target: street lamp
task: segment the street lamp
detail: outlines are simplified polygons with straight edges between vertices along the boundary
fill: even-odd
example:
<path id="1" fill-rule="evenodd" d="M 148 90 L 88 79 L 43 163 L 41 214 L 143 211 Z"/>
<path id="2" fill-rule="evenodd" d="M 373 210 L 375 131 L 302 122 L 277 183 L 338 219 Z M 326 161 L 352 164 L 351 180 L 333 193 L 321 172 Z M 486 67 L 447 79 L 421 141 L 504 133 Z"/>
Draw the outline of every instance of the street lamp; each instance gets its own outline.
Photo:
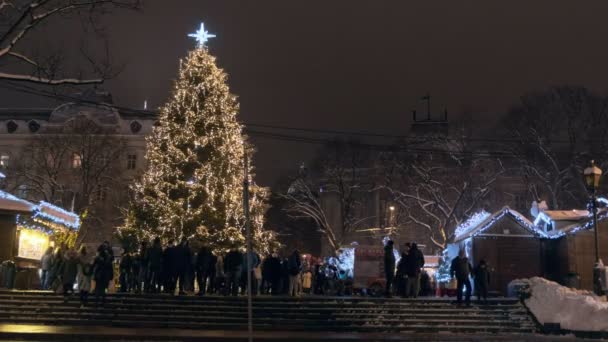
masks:
<path id="1" fill-rule="evenodd" d="M 602 170 L 596 166 L 594 161 L 592 159 L 591 165 L 584 170 L 584 174 L 586 185 L 591 194 L 593 216 L 595 248 L 595 263 L 593 273 L 594 292 L 599 295 L 602 295 L 601 274 L 602 274 L 603 264 L 602 260 L 600 259 L 599 248 L 598 229 L 597 216 L 596 191 L 599 186 L 600 178 L 602 174 Z"/>

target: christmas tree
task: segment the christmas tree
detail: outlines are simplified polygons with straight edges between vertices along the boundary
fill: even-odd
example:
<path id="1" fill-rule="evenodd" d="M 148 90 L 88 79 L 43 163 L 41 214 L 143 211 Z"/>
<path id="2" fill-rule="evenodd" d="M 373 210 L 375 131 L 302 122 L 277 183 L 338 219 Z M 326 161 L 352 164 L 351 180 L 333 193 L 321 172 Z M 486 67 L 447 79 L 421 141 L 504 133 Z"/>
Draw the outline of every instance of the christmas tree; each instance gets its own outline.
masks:
<path id="1" fill-rule="evenodd" d="M 188 54 L 187 58 L 180 63 L 179 77 L 175 84 L 172 98 L 160 111 L 159 122 L 147 142 L 147 153 L 148 169 L 133 187 L 134 198 L 127 213 L 124 226 L 118 230 L 122 241 L 131 238 L 150 240 L 157 236 L 163 239 L 195 238 L 217 251 L 224 251 L 231 248 L 241 248 L 245 245 L 242 186 L 244 165 L 245 144 L 241 125 L 237 120 L 239 106 L 235 96 L 230 93 L 227 83 L 227 76 L 216 64 L 214 58 L 203 44 L 209 36 L 202 26 L 200 31 L 195 35 L 199 41 L 199 46 Z M 261 232 L 262 226 L 252 225 L 258 247 L 264 249 L 268 247 L 273 234 Z"/>

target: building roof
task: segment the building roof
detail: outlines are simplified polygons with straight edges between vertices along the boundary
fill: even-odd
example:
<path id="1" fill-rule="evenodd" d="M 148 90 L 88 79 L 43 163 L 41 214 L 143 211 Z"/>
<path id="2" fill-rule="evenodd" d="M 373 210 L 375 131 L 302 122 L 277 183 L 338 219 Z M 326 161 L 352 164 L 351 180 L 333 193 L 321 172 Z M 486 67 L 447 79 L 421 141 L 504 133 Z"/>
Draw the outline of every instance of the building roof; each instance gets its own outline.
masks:
<path id="1" fill-rule="evenodd" d="M 472 218 L 478 217 L 476 222 L 470 223 L 469 220 L 465 222 L 466 226 L 461 225 L 456 229 L 454 242 L 458 242 L 481 233 L 489 228 L 503 217 L 507 215 L 513 218 L 522 227 L 534 235 L 541 237 L 546 237 L 545 232 L 539 229 L 530 221 L 520 213 L 506 206 L 492 214 L 483 211 L 475 215 Z M 486 213 L 485 215 L 480 213 Z"/>
<path id="2" fill-rule="evenodd" d="M 589 216 L 590 212 L 587 210 L 578 210 L 575 209 L 571 210 L 547 210 L 543 211 L 551 220 L 556 221 L 578 221 Z"/>

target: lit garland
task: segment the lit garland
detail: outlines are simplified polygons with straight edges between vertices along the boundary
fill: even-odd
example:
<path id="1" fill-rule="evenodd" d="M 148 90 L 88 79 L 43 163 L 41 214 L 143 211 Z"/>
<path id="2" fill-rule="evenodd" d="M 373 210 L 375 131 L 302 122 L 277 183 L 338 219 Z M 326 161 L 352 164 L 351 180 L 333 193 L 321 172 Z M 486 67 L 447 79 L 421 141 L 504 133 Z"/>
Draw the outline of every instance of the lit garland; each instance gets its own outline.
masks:
<path id="1" fill-rule="evenodd" d="M 37 207 L 32 203 L 30 202 L 13 195 L 7 192 L 0 190 L 0 199 L 3 199 L 15 202 L 25 206 L 29 208 L 27 209 L 32 211 Z"/>
<path id="2" fill-rule="evenodd" d="M 41 201 L 34 212 L 33 219 L 38 222 L 42 223 L 44 219 L 45 220 L 49 220 L 52 224 L 64 226 L 76 230 L 80 227 L 80 218 L 76 214 L 72 212 L 46 202 Z M 53 210 L 54 211 L 60 214 L 58 215 L 53 214 Z M 43 220 L 38 219 L 43 217 Z"/>
<path id="3" fill-rule="evenodd" d="M 488 218 L 491 214 L 484 210 L 476 213 L 464 222 L 459 225 L 455 230 L 455 234 L 456 238 L 464 235 L 468 233 L 478 226 L 481 223 Z"/>
<path id="4" fill-rule="evenodd" d="M 234 248 L 242 248 L 245 244 L 244 236 L 245 226 L 242 190 L 243 162 L 245 154 L 253 154 L 247 148 L 241 125 L 237 119 L 239 104 L 227 85 L 227 75 L 217 66 L 214 58 L 203 44 L 209 35 L 202 27 L 193 37 L 199 39 L 199 46 L 188 54 L 187 58 L 180 63 L 179 75 L 171 98 L 160 110 L 159 125 L 154 128 L 152 135 L 147 138 L 146 153 L 148 168 L 139 181 L 131 186 L 135 196 L 129 207 L 124 224 L 118 228 L 118 237 L 148 240 L 158 237 L 164 240 L 186 238 L 196 238 L 218 253 Z M 268 190 L 257 186 L 251 180 L 250 195 L 250 216 L 254 246 L 259 253 L 267 253 L 278 248 L 274 234 L 263 229 L 265 212 L 267 208 Z"/>
<path id="5" fill-rule="evenodd" d="M 477 236 L 481 234 L 490 227 L 496 222 L 501 219 L 506 215 L 510 216 L 517 221 L 520 225 L 528 230 L 532 233 L 539 236 L 544 237 L 548 237 L 548 235 L 543 231 L 539 229 L 531 222 L 522 215 L 508 207 L 504 207 L 501 210 L 488 217 L 483 221 L 476 226 L 470 229 L 466 234 L 462 235 L 458 235 L 455 237 L 455 241 L 460 241 L 466 238 L 473 237 Z"/>

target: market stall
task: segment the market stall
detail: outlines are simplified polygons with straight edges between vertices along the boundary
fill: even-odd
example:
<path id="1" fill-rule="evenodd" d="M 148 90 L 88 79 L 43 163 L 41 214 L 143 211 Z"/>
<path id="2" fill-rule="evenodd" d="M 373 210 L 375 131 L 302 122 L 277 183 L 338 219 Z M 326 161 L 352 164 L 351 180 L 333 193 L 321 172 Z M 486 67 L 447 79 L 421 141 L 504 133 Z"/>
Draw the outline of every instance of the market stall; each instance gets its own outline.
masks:
<path id="1" fill-rule="evenodd" d="M 0 260 L 3 266 L 0 275 L 0 287 L 38 288 L 39 284 L 38 271 L 41 257 L 48 247 L 53 247 L 59 244 L 68 244 L 73 243 L 80 225 L 80 219 L 76 214 L 46 202 L 35 204 L 17 197 L 4 191 L 0 191 Z"/>

